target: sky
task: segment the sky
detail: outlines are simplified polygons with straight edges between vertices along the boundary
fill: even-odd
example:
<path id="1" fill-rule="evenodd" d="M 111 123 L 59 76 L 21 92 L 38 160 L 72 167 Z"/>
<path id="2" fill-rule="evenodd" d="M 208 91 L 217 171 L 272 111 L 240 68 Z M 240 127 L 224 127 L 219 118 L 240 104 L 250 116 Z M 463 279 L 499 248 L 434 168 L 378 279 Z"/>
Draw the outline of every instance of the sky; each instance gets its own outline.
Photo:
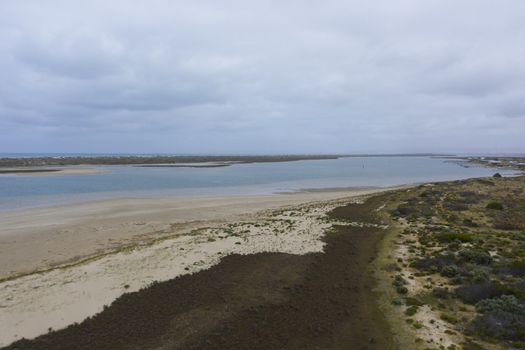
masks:
<path id="1" fill-rule="evenodd" d="M 486 153 L 525 152 L 525 0 L 403 0 L 391 1 L 309 0 L 137 1 L 1 0 L 0 5 L 0 153 L 33 152 L 233 154 L 318 153 Z"/>

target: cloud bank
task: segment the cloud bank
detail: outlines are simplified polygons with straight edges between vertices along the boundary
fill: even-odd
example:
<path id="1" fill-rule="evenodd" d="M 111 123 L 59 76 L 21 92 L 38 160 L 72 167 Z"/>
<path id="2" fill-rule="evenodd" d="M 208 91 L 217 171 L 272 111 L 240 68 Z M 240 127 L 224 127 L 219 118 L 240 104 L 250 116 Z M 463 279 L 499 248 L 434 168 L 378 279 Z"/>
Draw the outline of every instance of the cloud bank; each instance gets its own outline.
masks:
<path id="1" fill-rule="evenodd" d="M 364 2 L 356 1 L 166 1 L 22 1 L 8 0 L 0 2 L 0 152 L 279 153 L 450 152 L 525 152 L 525 2 L 517 0 L 488 1 L 412 0 Z"/>

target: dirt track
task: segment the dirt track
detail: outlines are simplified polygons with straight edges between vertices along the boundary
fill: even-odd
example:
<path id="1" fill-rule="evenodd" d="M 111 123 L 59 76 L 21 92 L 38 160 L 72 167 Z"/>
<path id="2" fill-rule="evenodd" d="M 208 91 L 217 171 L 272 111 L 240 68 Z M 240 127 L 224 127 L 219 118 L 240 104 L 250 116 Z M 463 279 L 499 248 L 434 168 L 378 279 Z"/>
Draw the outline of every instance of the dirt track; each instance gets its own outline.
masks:
<path id="1" fill-rule="evenodd" d="M 139 292 L 126 294 L 101 313 L 77 325 L 39 337 L 31 341 L 19 341 L 4 349 L 247 349 L 390 349 L 394 347 L 386 323 L 376 305 L 372 290 L 373 282 L 365 268 L 375 255 L 376 245 L 385 232 L 379 229 L 342 226 L 326 236 L 325 254 L 293 255 L 268 253 L 245 256 L 235 255 L 227 257 L 218 265 L 208 270 L 157 284 Z M 363 205 L 352 205 L 336 209 L 331 215 L 337 218 L 364 221 L 374 220 L 371 213 L 381 204 L 382 196 L 376 196 Z"/>

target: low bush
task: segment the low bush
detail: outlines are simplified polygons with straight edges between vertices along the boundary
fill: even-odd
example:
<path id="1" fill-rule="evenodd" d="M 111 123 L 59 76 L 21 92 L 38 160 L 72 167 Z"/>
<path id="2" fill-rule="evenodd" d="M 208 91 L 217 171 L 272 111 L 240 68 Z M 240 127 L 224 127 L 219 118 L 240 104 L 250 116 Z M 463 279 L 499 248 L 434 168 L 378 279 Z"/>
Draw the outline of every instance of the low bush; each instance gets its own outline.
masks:
<path id="1" fill-rule="evenodd" d="M 398 217 L 406 217 L 416 213 L 416 209 L 413 206 L 405 204 L 401 204 L 395 209 L 391 211 L 391 215 Z"/>
<path id="2" fill-rule="evenodd" d="M 443 312 L 440 316 L 441 319 L 445 321 L 450 323 L 455 324 L 458 322 L 458 319 L 454 316 L 450 314 L 444 313 Z"/>
<path id="3" fill-rule="evenodd" d="M 403 286 L 409 283 L 400 275 L 396 275 L 393 282 L 392 281 L 393 286 L 398 287 Z"/>
<path id="4" fill-rule="evenodd" d="M 487 265 L 491 264 L 492 260 L 493 260 L 489 253 L 485 251 L 478 249 L 464 249 L 459 252 L 459 256 L 463 261 L 480 265 Z"/>
<path id="5" fill-rule="evenodd" d="M 474 235 L 466 233 L 457 233 L 450 232 L 446 233 L 442 233 L 436 234 L 436 238 L 439 242 L 444 243 L 456 241 L 456 240 L 463 243 L 472 242 L 474 238 Z"/>
<path id="6" fill-rule="evenodd" d="M 450 294 L 447 288 L 435 287 L 434 289 L 433 287 L 432 294 L 436 297 L 442 299 L 448 299 L 448 298 Z"/>
<path id="7" fill-rule="evenodd" d="M 516 230 L 521 228 L 521 226 L 516 225 L 516 224 L 505 219 L 498 218 L 500 219 L 496 219 L 492 226 L 494 227 L 492 228 L 503 230 Z"/>
<path id="8" fill-rule="evenodd" d="M 516 314 L 525 314 L 525 304 L 519 300 L 513 295 L 503 295 L 497 298 L 486 299 L 479 301 L 476 305 L 476 310 L 481 313 L 491 312 L 498 311 L 502 311 L 511 313 Z"/>
<path id="9" fill-rule="evenodd" d="M 516 260 L 509 261 L 501 265 L 496 268 L 496 273 L 500 275 L 525 276 L 525 261 L 516 259 Z"/>
<path id="10" fill-rule="evenodd" d="M 457 274 L 458 276 L 459 271 L 458 267 L 454 265 L 446 265 L 448 266 L 444 266 L 441 270 L 441 275 L 445 277 L 455 277 Z"/>
<path id="11" fill-rule="evenodd" d="M 418 310 L 418 306 L 413 305 L 413 306 L 408 307 L 405 311 L 405 315 L 410 316 L 412 316 L 416 314 Z"/>
<path id="12" fill-rule="evenodd" d="M 463 277 L 459 276 L 456 276 L 450 279 L 450 283 L 454 285 L 460 285 L 464 283 L 464 281 Z"/>
<path id="13" fill-rule="evenodd" d="M 469 209 L 469 206 L 466 204 L 461 202 L 455 201 L 447 201 L 443 203 L 443 207 L 446 209 L 453 211 L 464 211 Z"/>
<path id="14" fill-rule="evenodd" d="M 495 183 L 489 180 L 483 179 L 475 179 L 474 181 L 483 185 L 490 186 L 495 186 Z"/>
<path id="15" fill-rule="evenodd" d="M 481 200 L 482 196 L 479 194 L 475 192 L 471 191 L 463 191 L 458 193 L 460 197 L 462 197 L 464 203 L 471 204 L 478 204 Z"/>
<path id="16" fill-rule="evenodd" d="M 504 209 L 502 204 L 498 202 L 494 201 L 490 201 L 486 206 L 487 209 L 494 210 L 502 210 Z"/>
<path id="17" fill-rule="evenodd" d="M 475 318 L 470 325 L 469 330 L 478 334 L 484 338 L 489 338 L 501 340 L 521 341 L 525 340 L 525 315 L 512 313 L 499 310 L 482 313 L 483 314 Z"/>
<path id="18" fill-rule="evenodd" d="M 474 283 L 477 283 L 486 282 L 490 280 L 490 271 L 485 267 L 476 267 L 470 272 L 471 278 Z"/>
<path id="19" fill-rule="evenodd" d="M 479 225 L 471 219 L 469 218 L 465 218 L 463 221 L 463 225 L 469 227 L 479 227 Z"/>
<path id="20" fill-rule="evenodd" d="M 440 254 L 430 257 L 424 257 L 414 261 L 410 265 L 410 266 L 420 270 L 428 271 L 433 272 L 439 272 L 444 266 L 451 265 L 455 262 L 455 258 L 454 254 L 449 253 L 445 254 Z"/>
<path id="21" fill-rule="evenodd" d="M 406 305 L 409 306 L 423 306 L 424 304 L 421 300 L 415 297 L 406 297 L 405 300 Z"/>
<path id="22" fill-rule="evenodd" d="M 480 283 L 466 284 L 458 287 L 455 292 L 457 297 L 461 299 L 465 303 L 470 304 L 474 304 L 484 299 L 488 299 L 498 297 L 506 293 L 506 288 L 498 282 L 489 281 Z"/>
<path id="23" fill-rule="evenodd" d="M 400 294 L 406 294 L 408 293 L 408 289 L 404 286 L 398 286 L 397 288 L 396 286 L 396 291 Z"/>

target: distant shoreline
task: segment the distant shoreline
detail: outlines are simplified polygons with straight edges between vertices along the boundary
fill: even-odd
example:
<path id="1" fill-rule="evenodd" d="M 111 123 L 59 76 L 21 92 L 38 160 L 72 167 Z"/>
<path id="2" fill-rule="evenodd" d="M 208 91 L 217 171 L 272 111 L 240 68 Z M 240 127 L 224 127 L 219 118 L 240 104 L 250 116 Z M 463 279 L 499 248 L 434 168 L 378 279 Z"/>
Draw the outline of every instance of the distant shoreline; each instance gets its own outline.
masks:
<path id="1" fill-rule="evenodd" d="M 76 165 L 139 165 L 164 166 L 182 164 L 190 167 L 192 162 L 196 165 L 199 163 L 215 163 L 221 166 L 228 166 L 232 164 L 249 163 L 284 162 L 306 160 L 326 160 L 353 157 L 428 157 L 447 156 L 447 155 L 424 153 L 420 154 L 358 154 L 352 155 L 344 154 L 310 155 L 246 155 L 194 156 L 164 156 L 160 155 L 144 156 L 117 156 L 70 156 L 66 155 L 62 156 L 20 157 L 0 157 L 0 168 L 11 167 L 61 166 Z"/>
<path id="2" fill-rule="evenodd" d="M 87 168 L 14 168 L 4 169 L 0 168 L 0 175 L 7 175 L 30 176 L 35 176 L 58 175 L 76 175 L 99 174 L 107 173 L 110 172 L 106 170 Z"/>
<path id="3" fill-rule="evenodd" d="M 200 163 L 214 163 L 226 166 L 232 163 L 252 163 L 275 162 L 283 162 L 303 160 L 312 160 L 335 159 L 341 157 L 336 155 L 282 155 L 278 156 L 85 156 L 44 157 L 18 158 L 0 158 L 0 168 L 5 167 L 25 167 L 48 166 L 87 165 L 121 165 L 162 166 L 182 164 L 187 166 L 191 163 L 196 165 Z"/>

